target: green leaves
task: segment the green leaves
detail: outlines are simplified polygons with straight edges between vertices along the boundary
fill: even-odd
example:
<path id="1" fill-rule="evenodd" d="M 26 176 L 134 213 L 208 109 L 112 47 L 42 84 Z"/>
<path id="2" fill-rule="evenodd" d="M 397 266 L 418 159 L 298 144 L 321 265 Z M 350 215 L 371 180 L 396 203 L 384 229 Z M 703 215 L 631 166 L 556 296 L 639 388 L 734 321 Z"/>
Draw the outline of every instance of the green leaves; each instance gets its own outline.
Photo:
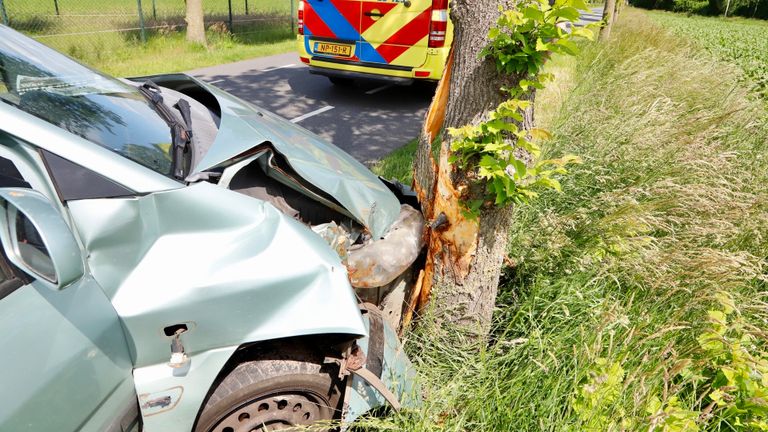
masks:
<path id="1" fill-rule="evenodd" d="M 582 421 L 581 430 L 593 432 L 600 432 L 612 430 L 623 430 L 620 418 L 613 417 L 610 408 L 614 405 L 621 395 L 625 372 L 620 363 L 616 362 L 609 363 L 606 358 L 597 358 L 587 372 L 586 378 L 582 381 L 577 394 L 571 402 L 571 406 Z"/>
<path id="2" fill-rule="evenodd" d="M 571 40 L 575 38 L 593 39 L 593 32 L 587 28 L 579 28 L 570 33 L 564 31 L 559 23 L 579 20 L 579 9 L 588 9 L 584 0 L 557 0 L 551 7 L 548 0 L 522 0 L 511 10 L 498 9 L 501 13 L 496 24 L 488 33 L 489 44 L 479 52 L 480 58 L 493 58 L 499 73 L 521 75 L 517 86 L 502 89 L 510 97 L 488 114 L 486 120 L 478 124 L 449 129 L 448 133 L 452 137 L 450 162 L 475 173 L 477 180 L 483 183 L 487 193 L 484 200 L 475 200 L 466 205 L 466 212 L 474 217 L 485 202 L 498 206 L 527 202 L 538 195 L 538 189 L 562 190 L 561 184 L 554 176 L 567 174 L 566 166 L 581 161 L 575 156 L 539 161 L 541 150 L 532 140 L 547 140 L 552 135 L 541 129 L 526 131 L 520 128 L 526 110 L 530 108 L 531 102 L 523 97 L 529 92 L 544 88 L 545 83 L 553 79 L 553 75 L 540 72 L 551 53 L 576 55 L 579 47 Z M 517 154 L 527 154 L 533 161 L 527 162 L 517 158 Z"/>
<path id="3" fill-rule="evenodd" d="M 477 179 L 484 182 L 487 192 L 485 201 L 497 206 L 503 206 L 515 203 L 525 203 L 539 195 L 535 190 L 543 189 L 562 190 L 561 184 L 554 176 L 568 173 L 565 166 L 580 162 L 580 158 L 573 156 L 566 156 L 562 158 L 536 161 L 542 151 L 530 138 L 549 139 L 552 135 L 541 129 L 535 129 L 530 132 L 520 129 L 518 123 L 523 121 L 523 112 L 531 106 L 530 101 L 513 98 L 503 102 L 489 114 L 487 120 L 475 126 L 467 125 L 460 128 L 449 128 L 448 133 L 452 138 L 450 162 L 462 167 L 476 170 Z M 535 160 L 530 166 L 515 156 L 518 149 L 524 149 Z M 475 202 L 465 209 L 469 215 L 476 216 L 482 205 Z M 527 86 L 540 85 L 530 81 Z"/>
<path id="4" fill-rule="evenodd" d="M 691 383 L 679 393 L 684 399 L 701 401 L 705 408 L 700 412 L 683 406 L 675 395 L 663 404 L 657 397 L 652 398 L 646 410 L 654 418 L 660 419 L 659 425 L 666 431 L 730 430 L 745 431 L 768 430 L 768 354 L 762 351 L 759 343 L 742 321 L 732 297 L 725 290 L 714 294 L 720 308 L 707 311 L 706 326 L 703 332 L 697 339 L 701 350 L 694 362 L 688 364 L 699 365 L 696 369 L 687 366 L 679 375 Z M 696 391 L 692 395 L 687 391 Z"/>
<path id="5" fill-rule="evenodd" d="M 552 16 L 556 17 L 561 18 L 565 21 L 575 22 L 579 20 L 580 12 L 574 7 L 570 7 L 566 6 L 552 11 Z M 562 21 L 561 19 L 557 21 Z"/>
<path id="6" fill-rule="evenodd" d="M 496 24 L 488 33 L 489 44 L 479 53 L 481 58 L 494 58 L 498 72 L 510 74 L 521 74 L 533 76 L 539 73 L 551 52 L 575 55 L 579 50 L 570 40 L 578 38 L 595 39 L 591 28 L 578 28 L 571 32 L 567 32 L 557 24 L 565 22 L 577 22 L 580 16 L 579 9 L 589 9 L 583 0 L 559 0 L 551 7 L 548 1 L 525 0 L 516 4 L 516 9 L 503 11 Z"/>

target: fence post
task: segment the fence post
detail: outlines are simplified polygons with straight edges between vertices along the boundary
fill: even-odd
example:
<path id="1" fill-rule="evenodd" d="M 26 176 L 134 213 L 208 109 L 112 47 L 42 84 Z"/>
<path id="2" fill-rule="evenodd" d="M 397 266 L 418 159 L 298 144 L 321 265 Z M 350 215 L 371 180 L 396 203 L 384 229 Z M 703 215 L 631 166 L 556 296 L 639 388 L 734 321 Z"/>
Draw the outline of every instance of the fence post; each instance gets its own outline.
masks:
<path id="1" fill-rule="evenodd" d="M 249 15 L 249 7 L 248 0 L 245 0 L 245 15 Z"/>
<path id="2" fill-rule="evenodd" d="M 5 25 L 9 25 L 9 21 L 5 7 L 3 0 L 0 0 L 0 15 L 2 19 L 2 23 Z"/>
<path id="3" fill-rule="evenodd" d="M 55 12 L 58 17 L 60 14 L 59 6 L 58 4 L 58 0 L 54 0 Z"/>
<path id="4" fill-rule="evenodd" d="M 142 3 L 141 5 L 141 0 L 137 0 L 138 13 L 140 29 L 140 33 L 141 41 L 142 43 L 146 43 L 146 32 L 143 14 Z"/>
<path id="5" fill-rule="evenodd" d="M 233 23 L 232 4 L 232 0 L 228 0 L 228 17 L 229 31 L 234 34 L 233 27 Z"/>
<path id="6" fill-rule="evenodd" d="M 156 9 L 156 0 L 152 0 L 152 5 L 153 19 L 156 20 L 157 20 Z"/>
<path id="7" fill-rule="evenodd" d="M 293 35 L 296 30 L 296 25 L 294 21 L 295 20 L 294 7 L 294 0 L 290 0 L 290 15 L 291 35 L 292 33 Z"/>

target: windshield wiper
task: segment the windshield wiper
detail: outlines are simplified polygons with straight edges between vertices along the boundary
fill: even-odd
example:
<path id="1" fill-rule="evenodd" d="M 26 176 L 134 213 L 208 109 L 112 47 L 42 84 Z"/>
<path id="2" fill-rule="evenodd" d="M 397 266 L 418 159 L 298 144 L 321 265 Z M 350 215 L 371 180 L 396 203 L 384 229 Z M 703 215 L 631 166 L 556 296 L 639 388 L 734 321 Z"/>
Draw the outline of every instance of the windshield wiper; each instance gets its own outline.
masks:
<path id="1" fill-rule="evenodd" d="M 190 104 L 185 99 L 181 99 L 173 106 L 178 110 L 181 115 L 182 120 L 180 122 L 169 107 L 164 103 L 159 86 L 150 80 L 148 80 L 139 87 L 139 91 L 149 100 L 155 110 L 171 129 L 172 143 L 172 150 L 171 154 L 172 162 L 172 172 L 174 177 L 179 180 L 184 180 L 185 176 L 184 164 L 184 160 L 191 150 L 192 145 L 191 114 Z"/>

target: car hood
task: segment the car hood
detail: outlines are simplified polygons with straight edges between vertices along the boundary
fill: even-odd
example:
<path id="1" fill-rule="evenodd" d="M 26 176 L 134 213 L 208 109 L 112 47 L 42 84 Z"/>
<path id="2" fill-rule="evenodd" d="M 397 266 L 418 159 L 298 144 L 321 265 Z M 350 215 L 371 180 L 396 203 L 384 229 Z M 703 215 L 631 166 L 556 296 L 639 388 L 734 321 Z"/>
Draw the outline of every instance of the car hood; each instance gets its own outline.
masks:
<path id="1" fill-rule="evenodd" d="M 400 203 L 394 194 L 371 171 L 342 150 L 303 128 L 208 84 L 194 80 L 217 98 L 221 111 L 221 121 L 217 136 L 209 149 L 194 169 L 192 174 L 227 165 L 256 147 L 268 143 L 286 159 L 296 173 L 305 180 L 334 198 L 377 238 L 382 237 L 400 214 Z"/>

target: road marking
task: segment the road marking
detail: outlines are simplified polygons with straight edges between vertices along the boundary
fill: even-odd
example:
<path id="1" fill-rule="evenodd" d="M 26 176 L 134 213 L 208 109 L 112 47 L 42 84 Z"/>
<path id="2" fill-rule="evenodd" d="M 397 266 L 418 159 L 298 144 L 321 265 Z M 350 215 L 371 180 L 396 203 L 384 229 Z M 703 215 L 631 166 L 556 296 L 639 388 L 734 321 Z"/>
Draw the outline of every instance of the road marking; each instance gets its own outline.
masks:
<path id="1" fill-rule="evenodd" d="M 225 81 L 224 79 L 220 79 L 220 80 L 209 81 L 208 84 L 214 84 L 219 83 Z"/>
<path id="2" fill-rule="evenodd" d="M 289 68 L 295 67 L 297 65 L 293 64 L 289 64 L 287 65 L 277 66 L 264 69 L 260 70 L 263 72 L 268 72 L 280 69 Z"/>
<path id="3" fill-rule="evenodd" d="M 291 123 L 297 123 L 314 116 L 333 109 L 335 108 L 332 106 L 327 106 L 316 110 L 300 116 L 290 120 Z"/>
<path id="4" fill-rule="evenodd" d="M 365 92 L 366 94 L 371 95 L 375 94 L 379 92 L 390 88 L 394 86 L 393 84 L 388 84 L 380 87 L 375 88 L 371 90 Z"/>

